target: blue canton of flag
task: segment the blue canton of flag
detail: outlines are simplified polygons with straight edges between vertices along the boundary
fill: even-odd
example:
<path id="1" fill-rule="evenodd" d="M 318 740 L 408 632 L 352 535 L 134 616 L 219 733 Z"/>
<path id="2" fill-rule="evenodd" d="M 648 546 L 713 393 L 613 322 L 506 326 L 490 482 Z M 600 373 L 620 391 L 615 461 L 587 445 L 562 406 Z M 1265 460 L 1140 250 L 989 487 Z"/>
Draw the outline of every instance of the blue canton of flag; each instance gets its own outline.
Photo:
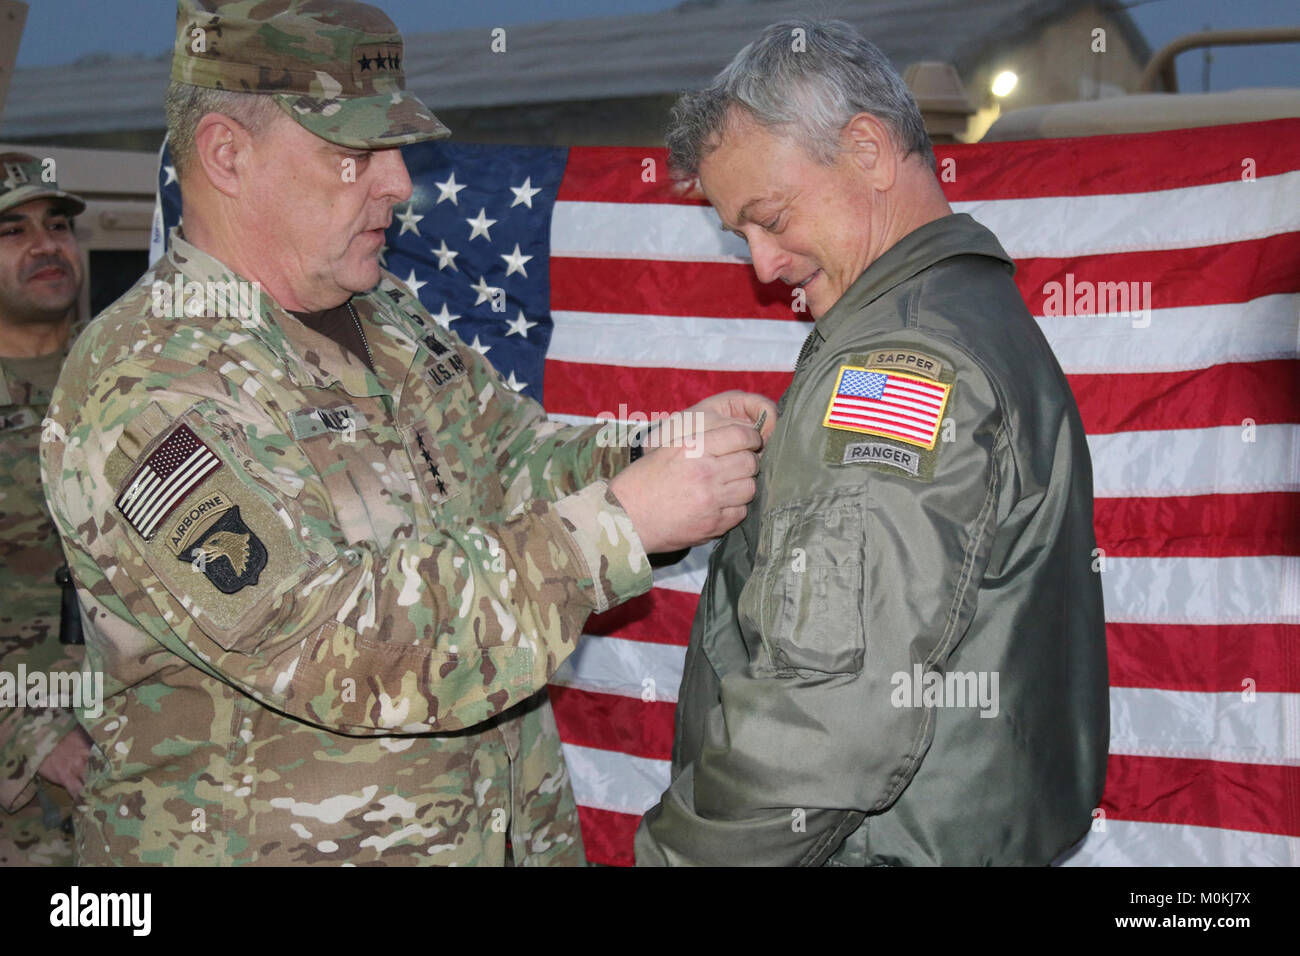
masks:
<path id="1" fill-rule="evenodd" d="M 541 402 L 545 355 L 551 339 L 549 240 L 552 214 L 567 158 L 567 149 L 551 147 L 503 147 L 428 141 L 401 148 L 414 188 L 409 202 L 395 205 L 380 262 L 416 294 L 435 320 L 484 355 L 515 389 Z M 181 199 L 168 148 L 164 147 L 158 171 L 163 242 L 180 219 Z"/>
<path id="2" fill-rule="evenodd" d="M 879 399 L 883 396 L 888 379 L 887 375 L 874 372 L 852 371 L 845 371 L 839 390 L 841 394 L 875 399 Z"/>

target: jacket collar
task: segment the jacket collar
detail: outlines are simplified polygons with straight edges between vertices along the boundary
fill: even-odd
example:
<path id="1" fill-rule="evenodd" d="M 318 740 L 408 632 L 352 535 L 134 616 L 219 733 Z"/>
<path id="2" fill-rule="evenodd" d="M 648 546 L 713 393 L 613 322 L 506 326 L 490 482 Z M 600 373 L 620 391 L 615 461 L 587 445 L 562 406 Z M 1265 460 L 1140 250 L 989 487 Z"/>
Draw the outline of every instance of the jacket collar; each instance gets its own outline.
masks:
<path id="1" fill-rule="evenodd" d="M 926 224 L 906 235 L 886 251 L 867 268 L 833 306 L 815 324 L 821 339 L 829 339 L 836 330 L 864 307 L 909 279 L 944 259 L 960 255 L 984 255 L 1004 262 L 1010 271 L 1014 271 L 1014 263 L 991 232 L 968 215 L 963 213 L 949 215 Z"/>
<path id="2" fill-rule="evenodd" d="M 339 344 L 305 325 L 263 291 L 258 298 L 258 319 L 221 318 L 216 321 L 253 334 L 279 361 L 295 386 L 339 387 L 352 396 L 392 395 L 395 402 L 415 353 L 415 344 L 390 312 L 383 296 L 357 295 L 351 300 L 360 322 L 367 328 L 367 337 L 378 374 L 371 373 L 364 363 Z M 168 261 L 187 279 L 202 282 L 246 281 L 217 259 L 187 242 L 175 227 L 169 237 Z"/>
<path id="3" fill-rule="evenodd" d="M 89 320 L 78 317 L 73 319 L 67 340 L 61 350 L 61 354 L 66 358 L 75 340 L 85 328 Z M 16 398 L 7 379 L 2 363 L 0 363 L 0 406 L 4 406 L 16 404 Z"/>

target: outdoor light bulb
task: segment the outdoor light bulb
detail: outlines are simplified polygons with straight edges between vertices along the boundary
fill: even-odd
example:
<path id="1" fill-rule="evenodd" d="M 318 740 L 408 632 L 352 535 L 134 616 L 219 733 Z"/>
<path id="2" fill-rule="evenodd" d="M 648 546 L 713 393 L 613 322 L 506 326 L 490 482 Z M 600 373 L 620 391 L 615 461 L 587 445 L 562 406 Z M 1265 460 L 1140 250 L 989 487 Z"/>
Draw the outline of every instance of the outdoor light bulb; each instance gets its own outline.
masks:
<path id="1" fill-rule="evenodd" d="M 1014 72 L 1010 71 L 1001 71 L 993 80 L 991 89 L 993 94 L 998 97 L 1005 97 L 1015 88 L 1018 78 Z"/>

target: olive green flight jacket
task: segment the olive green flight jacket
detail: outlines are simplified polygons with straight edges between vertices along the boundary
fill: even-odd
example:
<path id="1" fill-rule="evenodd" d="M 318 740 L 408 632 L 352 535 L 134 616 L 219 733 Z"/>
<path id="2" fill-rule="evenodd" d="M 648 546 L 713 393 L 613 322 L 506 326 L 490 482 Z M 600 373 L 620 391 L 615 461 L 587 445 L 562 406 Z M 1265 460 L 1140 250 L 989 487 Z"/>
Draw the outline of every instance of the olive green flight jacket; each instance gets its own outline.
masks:
<path id="1" fill-rule="evenodd" d="M 805 346 L 762 461 L 756 497 L 745 520 L 714 549 L 695 620 L 678 701 L 671 787 L 641 823 L 635 846 L 638 864 L 774 865 L 1047 864 L 1085 835 L 1103 790 L 1108 746 L 1108 680 L 1101 587 L 1095 563 L 1091 464 L 1080 416 L 1064 375 L 1011 278 L 1014 266 L 993 235 L 967 215 L 951 215 L 915 230 L 882 255 L 817 323 Z M 856 413 L 853 383 L 886 384 L 888 408 L 868 421 Z"/>

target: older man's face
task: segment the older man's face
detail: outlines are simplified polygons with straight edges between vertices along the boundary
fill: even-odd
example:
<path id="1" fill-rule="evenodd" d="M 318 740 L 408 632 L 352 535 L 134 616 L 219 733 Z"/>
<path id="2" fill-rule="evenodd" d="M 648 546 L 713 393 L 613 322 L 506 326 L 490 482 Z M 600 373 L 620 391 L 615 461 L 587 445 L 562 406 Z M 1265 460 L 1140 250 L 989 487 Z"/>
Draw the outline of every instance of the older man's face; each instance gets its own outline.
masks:
<path id="1" fill-rule="evenodd" d="M 832 166 L 821 165 L 792 140 L 773 134 L 741 112 L 734 111 L 718 147 L 701 162 L 699 172 L 702 189 L 726 228 L 746 240 L 759 282 L 781 281 L 804 290 L 808 310 L 815 319 L 825 313 L 870 264 L 874 210 L 872 193 L 852 164 L 840 156 Z"/>
<path id="2" fill-rule="evenodd" d="M 56 322 L 64 318 L 77 299 L 83 276 L 81 260 L 71 218 L 57 201 L 52 199 L 36 199 L 0 213 L 0 318 L 10 323 Z"/>
<path id="3" fill-rule="evenodd" d="M 353 293 L 371 289 L 379 279 L 378 257 L 394 204 L 408 200 L 412 186 L 399 150 L 353 150 L 337 146 L 313 134 L 286 117 L 277 117 L 257 140 L 247 216 L 258 232 L 256 243 L 266 254 L 268 266 L 285 279 L 298 301 L 287 306 L 313 312 L 338 306 Z"/>

